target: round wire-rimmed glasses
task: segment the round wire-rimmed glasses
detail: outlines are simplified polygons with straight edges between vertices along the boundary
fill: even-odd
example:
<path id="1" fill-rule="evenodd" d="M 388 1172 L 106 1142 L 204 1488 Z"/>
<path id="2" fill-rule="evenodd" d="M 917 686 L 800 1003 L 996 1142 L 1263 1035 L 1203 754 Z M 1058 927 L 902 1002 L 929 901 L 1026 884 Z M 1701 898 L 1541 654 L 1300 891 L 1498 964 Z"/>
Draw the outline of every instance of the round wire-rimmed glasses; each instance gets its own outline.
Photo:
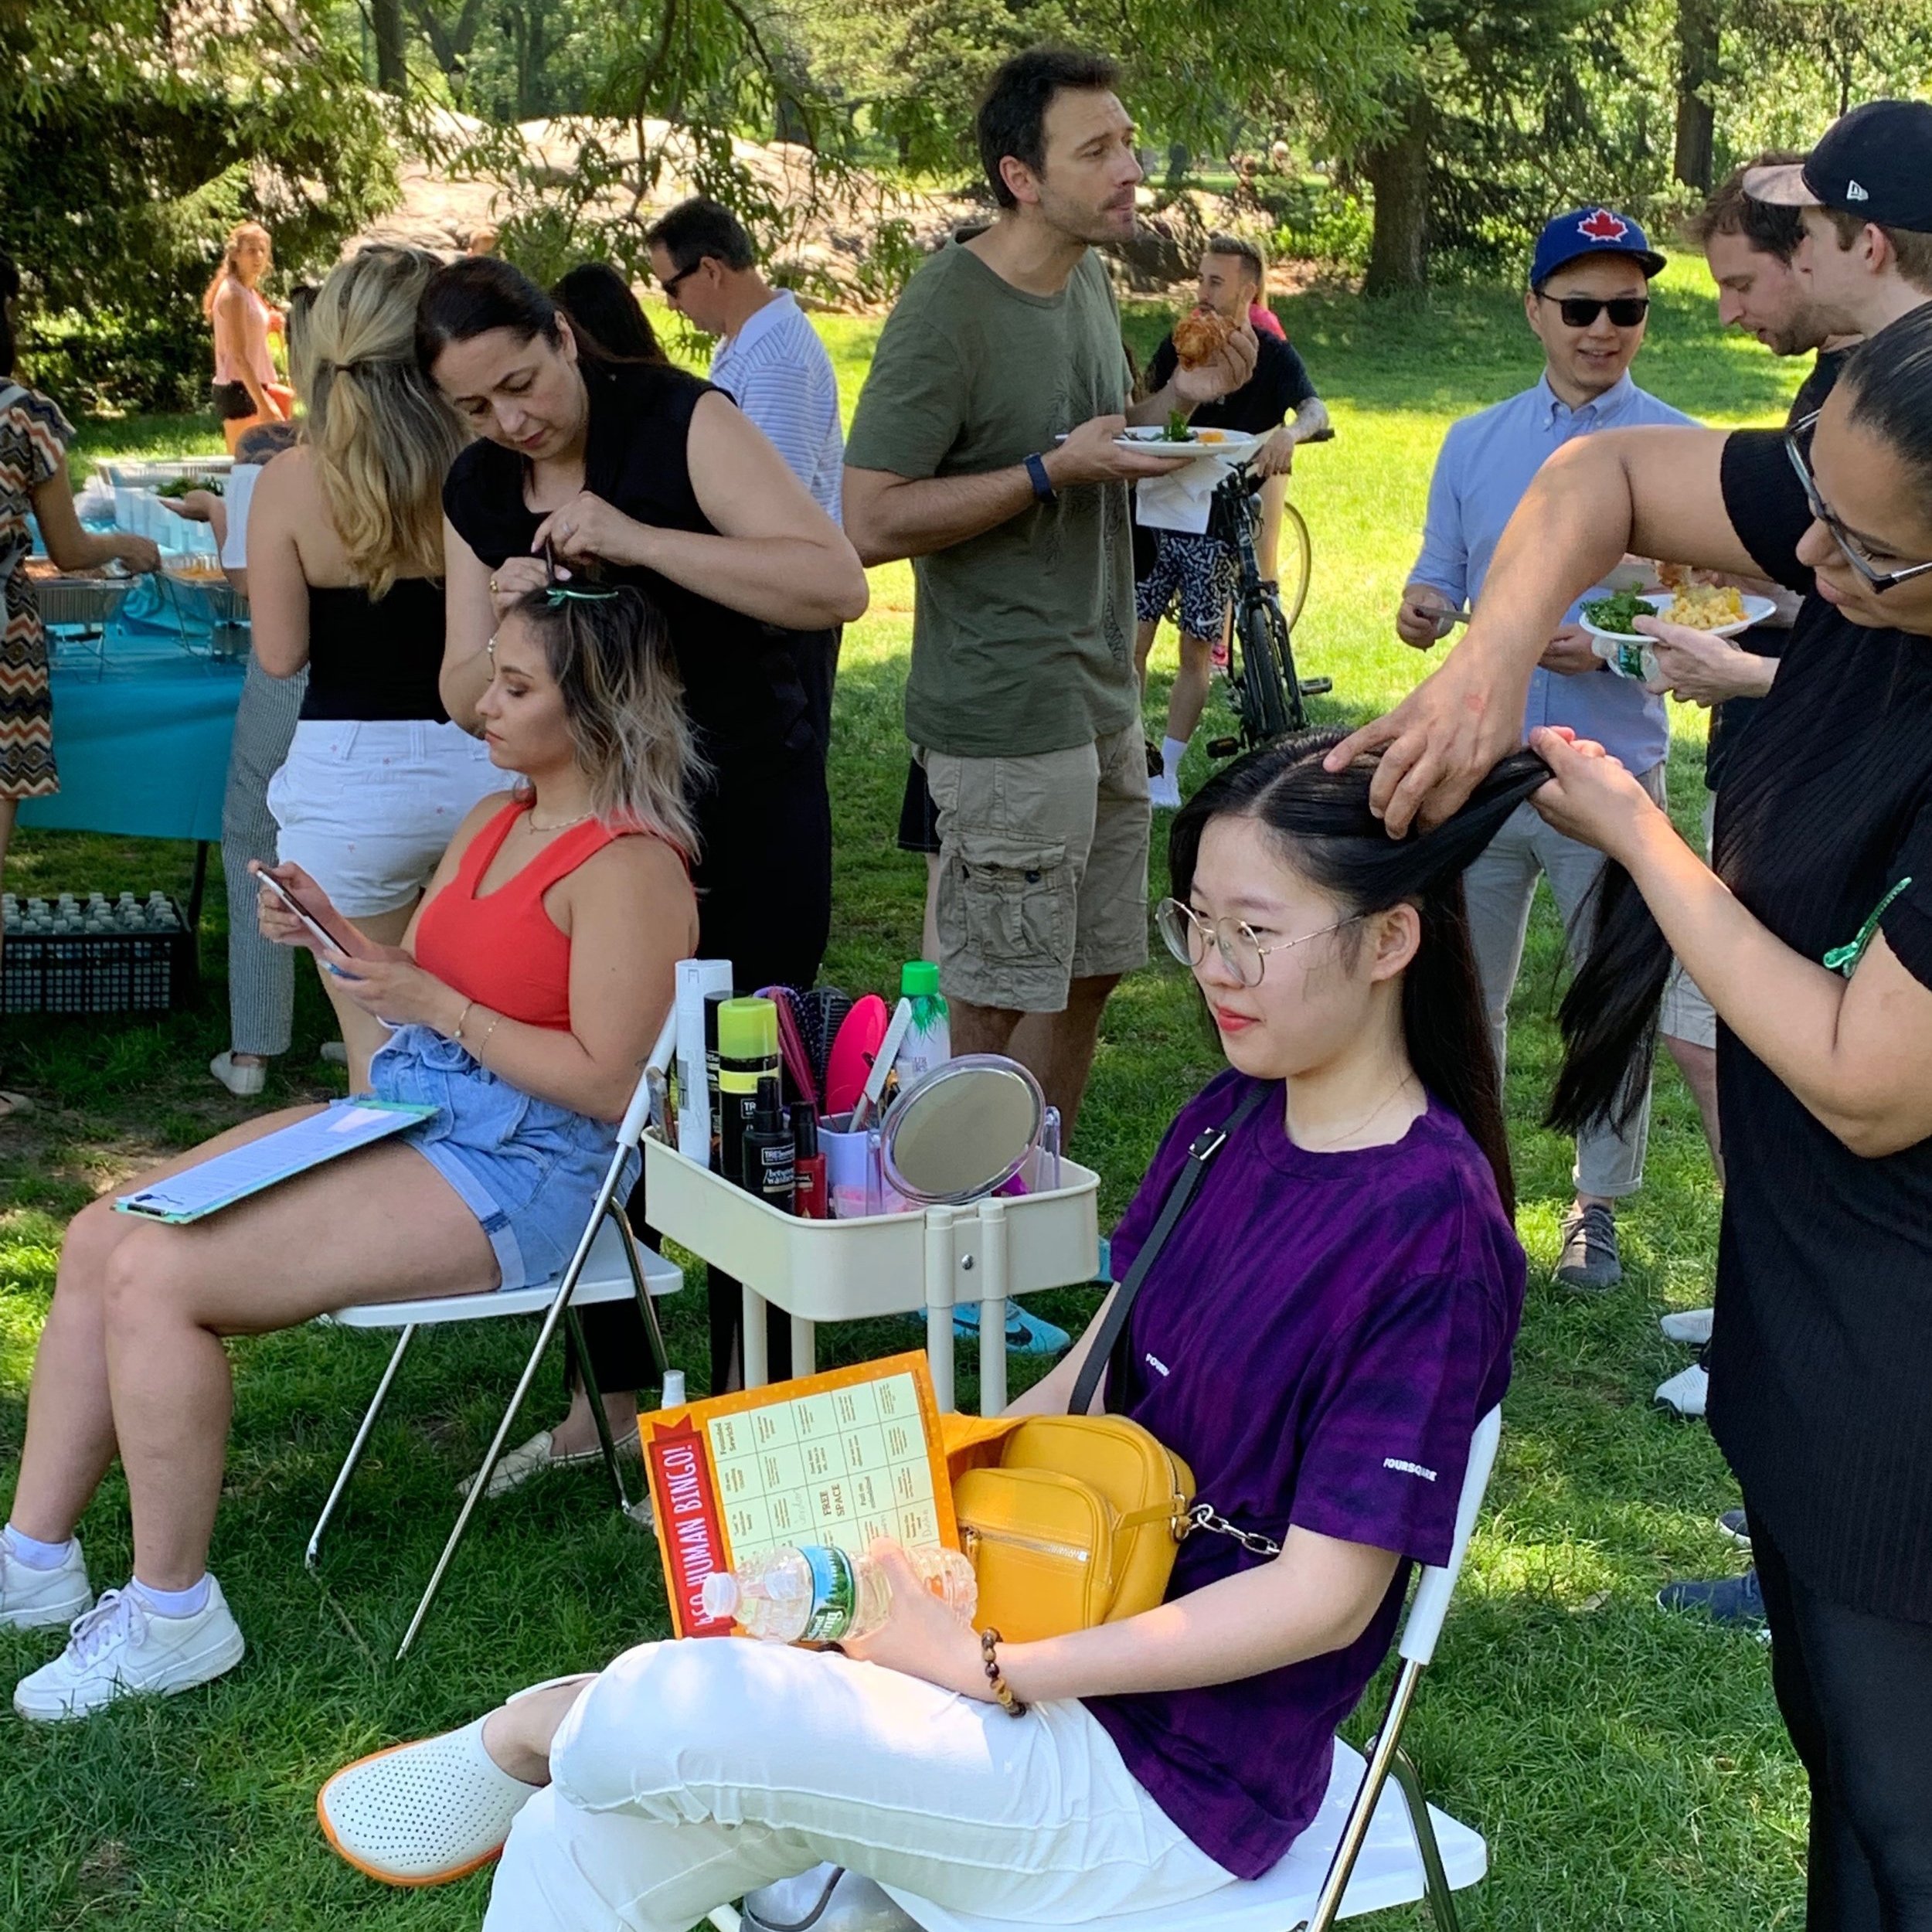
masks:
<path id="1" fill-rule="evenodd" d="M 1252 988 L 1262 981 L 1267 957 L 1339 930 L 1362 916 L 1352 915 L 1308 934 L 1264 946 L 1250 925 L 1228 917 L 1210 922 L 1171 896 L 1159 901 L 1155 910 L 1155 925 L 1171 954 L 1180 963 L 1193 969 L 1204 962 L 1209 944 L 1214 944 L 1225 967 L 1243 988 Z"/>

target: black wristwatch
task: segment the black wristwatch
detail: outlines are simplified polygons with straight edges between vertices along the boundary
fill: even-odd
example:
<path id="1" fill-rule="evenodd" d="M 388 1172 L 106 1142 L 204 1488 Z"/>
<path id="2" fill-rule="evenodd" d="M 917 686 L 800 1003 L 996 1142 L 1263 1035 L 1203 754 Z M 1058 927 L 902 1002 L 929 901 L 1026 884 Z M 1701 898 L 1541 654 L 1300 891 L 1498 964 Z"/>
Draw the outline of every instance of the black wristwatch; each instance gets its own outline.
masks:
<path id="1" fill-rule="evenodd" d="M 1043 503 L 1051 503 L 1056 500 L 1056 492 L 1043 456 L 1035 453 L 1026 457 L 1023 461 L 1036 499 Z"/>

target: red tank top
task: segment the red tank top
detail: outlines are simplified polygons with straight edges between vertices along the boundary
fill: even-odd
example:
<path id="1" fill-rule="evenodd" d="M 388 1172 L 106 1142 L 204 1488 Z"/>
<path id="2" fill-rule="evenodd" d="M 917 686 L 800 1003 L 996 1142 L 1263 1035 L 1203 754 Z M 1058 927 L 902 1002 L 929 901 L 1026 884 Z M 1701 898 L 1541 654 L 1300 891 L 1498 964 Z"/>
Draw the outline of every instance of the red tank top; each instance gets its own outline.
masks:
<path id="1" fill-rule="evenodd" d="M 481 828 L 461 858 L 456 878 L 424 907 L 416 934 L 417 963 L 465 996 L 515 1021 L 561 1031 L 570 1027 L 569 992 L 571 941 L 552 920 L 542 903 L 547 889 L 624 833 L 592 819 L 563 832 L 504 883 L 479 897 L 477 889 L 482 876 L 529 808 L 513 802 Z"/>

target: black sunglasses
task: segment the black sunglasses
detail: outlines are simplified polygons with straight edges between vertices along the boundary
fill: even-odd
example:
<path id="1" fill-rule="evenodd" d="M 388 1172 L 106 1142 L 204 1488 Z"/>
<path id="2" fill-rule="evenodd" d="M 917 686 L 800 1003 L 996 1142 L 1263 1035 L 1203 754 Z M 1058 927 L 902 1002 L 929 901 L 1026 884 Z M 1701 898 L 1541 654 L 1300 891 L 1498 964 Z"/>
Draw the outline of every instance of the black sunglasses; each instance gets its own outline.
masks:
<path id="1" fill-rule="evenodd" d="M 1565 326 L 1578 330 L 1587 329 L 1594 324 L 1600 313 L 1607 310 L 1613 325 L 1622 328 L 1634 328 L 1645 321 L 1650 304 L 1648 297 L 1614 298 L 1607 300 L 1580 297 L 1553 298 L 1537 290 L 1539 301 L 1556 301 Z"/>
<path id="2" fill-rule="evenodd" d="M 682 284 L 702 267 L 706 257 L 702 257 L 660 284 L 661 291 L 667 299 L 672 298 Z"/>

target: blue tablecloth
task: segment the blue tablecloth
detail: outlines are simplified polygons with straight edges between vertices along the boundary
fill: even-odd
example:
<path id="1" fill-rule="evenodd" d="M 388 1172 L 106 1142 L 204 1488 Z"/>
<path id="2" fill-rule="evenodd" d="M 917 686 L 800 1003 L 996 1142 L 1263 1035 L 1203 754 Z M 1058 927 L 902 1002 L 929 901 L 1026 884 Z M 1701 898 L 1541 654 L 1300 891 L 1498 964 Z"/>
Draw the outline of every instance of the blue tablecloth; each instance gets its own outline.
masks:
<path id="1" fill-rule="evenodd" d="M 56 643 L 51 673 L 55 751 L 62 790 L 55 797 L 22 802 L 19 821 L 25 827 L 219 842 L 230 746 L 246 666 L 246 655 L 211 656 L 205 600 L 191 589 L 149 581 L 131 592 L 102 639 L 90 644 Z"/>

